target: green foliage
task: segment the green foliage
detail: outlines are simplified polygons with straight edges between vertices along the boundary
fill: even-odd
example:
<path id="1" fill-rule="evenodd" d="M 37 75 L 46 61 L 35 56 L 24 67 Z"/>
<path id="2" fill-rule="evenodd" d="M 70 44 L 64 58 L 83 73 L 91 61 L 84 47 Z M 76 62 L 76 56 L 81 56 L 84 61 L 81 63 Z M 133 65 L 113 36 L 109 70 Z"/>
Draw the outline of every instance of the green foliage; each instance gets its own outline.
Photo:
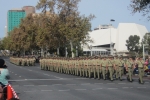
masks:
<path id="1" fill-rule="evenodd" d="M 127 45 L 126 43 L 127 48 L 129 51 L 130 52 L 136 52 L 136 54 L 139 50 L 140 44 L 139 46 L 140 42 L 139 44 L 140 37 L 136 35 L 132 36 L 132 34 L 128 39 L 129 40 L 126 40 Z"/>
<path id="2" fill-rule="evenodd" d="M 149 55 L 150 53 L 150 33 L 146 33 L 143 38 L 142 43 L 141 41 L 141 45 L 146 44 L 145 48 L 146 52 L 147 50 Z M 142 50 L 142 47 L 141 48 Z"/>
<path id="3" fill-rule="evenodd" d="M 143 14 L 143 16 L 147 16 L 146 15 L 148 16 L 148 20 L 150 20 L 149 11 L 150 13 L 150 0 L 131 0 L 131 2 L 130 6 L 132 10 L 133 13 L 140 12 L 144 13 Z"/>
<path id="4" fill-rule="evenodd" d="M 42 14 L 30 14 L 25 18 L 21 20 L 21 23 L 19 27 L 10 32 L 10 37 L 4 39 L 3 41 L 7 44 L 4 48 L 15 51 L 20 52 L 26 51 L 31 52 L 32 50 L 41 49 L 52 52 L 56 52 L 58 47 L 60 48 L 60 55 L 64 55 L 65 57 L 65 47 L 69 48 L 68 49 L 69 54 L 70 56 L 72 52 L 75 53 L 75 48 L 76 46 L 80 47 L 81 43 L 84 44 L 91 41 L 90 38 L 86 38 L 88 37 L 88 31 L 91 30 L 91 25 L 90 21 L 95 17 L 92 15 L 88 16 L 88 17 L 80 15 L 78 11 L 78 4 L 81 0 L 39 0 L 36 7 L 37 9 L 42 10 Z M 64 51 L 62 53 L 61 49 L 62 50 Z M 57 9 L 57 11 L 54 10 Z M 72 45 L 69 44 L 71 43 Z"/>

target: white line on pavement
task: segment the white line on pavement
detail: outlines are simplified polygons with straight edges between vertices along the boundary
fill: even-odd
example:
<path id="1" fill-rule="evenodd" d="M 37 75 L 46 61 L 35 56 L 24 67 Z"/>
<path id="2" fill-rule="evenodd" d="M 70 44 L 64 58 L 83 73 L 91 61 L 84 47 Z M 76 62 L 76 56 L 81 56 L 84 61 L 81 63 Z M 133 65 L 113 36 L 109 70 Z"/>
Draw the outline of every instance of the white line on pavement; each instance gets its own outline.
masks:
<path id="1" fill-rule="evenodd" d="M 70 91 L 70 89 L 66 90 L 57 90 L 61 92 L 66 91 Z"/>
<path id="2" fill-rule="evenodd" d="M 77 85 L 75 84 L 65 84 L 68 85 Z"/>
<path id="3" fill-rule="evenodd" d="M 49 86 L 47 85 L 37 85 L 40 86 Z"/>
<path id="4" fill-rule="evenodd" d="M 94 88 L 96 89 L 91 89 L 94 90 L 99 90 L 104 88 Z"/>
<path id="5" fill-rule="evenodd" d="M 119 89 L 117 88 L 107 88 L 110 89 Z"/>
<path id="6" fill-rule="evenodd" d="M 8 80 L 11 81 L 39 81 L 43 80 L 43 81 L 56 80 L 63 80 L 61 81 L 66 80 L 74 80 L 78 78 L 61 78 L 59 79 L 28 79 L 16 80 Z M 80 79 L 81 79 L 81 78 L 80 77 Z"/>
<path id="7" fill-rule="evenodd" d="M 114 83 L 106 83 L 109 84 L 116 84 Z"/>
<path id="8" fill-rule="evenodd" d="M 54 91 L 52 90 L 40 90 L 43 92 Z"/>
<path id="9" fill-rule="evenodd" d="M 93 83 L 96 84 L 104 84 L 102 83 Z"/>
<path id="10" fill-rule="evenodd" d="M 46 74 L 42 74 L 44 75 L 49 76 L 51 75 Z"/>
<path id="11" fill-rule="evenodd" d="M 117 83 L 120 84 L 127 84 L 125 83 Z"/>
<path id="12" fill-rule="evenodd" d="M 76 89 L 74 90 L 83 91 L 87 89 L 85 89 Z"/>
<path id="13" fill-rule="evenodd" d="M 61 84 L 51 84 L 54 85 L 63 85 Z"/>
<path id="14" fill-rule="evenodd" d="M 26 86 L 35 86 L 33 85 L 23 85 Z"/>

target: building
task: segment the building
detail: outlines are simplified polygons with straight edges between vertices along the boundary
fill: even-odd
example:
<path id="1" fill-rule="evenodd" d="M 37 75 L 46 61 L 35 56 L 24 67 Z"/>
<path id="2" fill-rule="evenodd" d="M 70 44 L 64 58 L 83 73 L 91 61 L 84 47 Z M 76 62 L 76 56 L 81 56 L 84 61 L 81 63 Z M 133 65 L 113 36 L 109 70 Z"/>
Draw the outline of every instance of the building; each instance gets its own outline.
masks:
<path id="1" fill-rule="evenodd" d="M 26 14 L 24 10 L 20 9 L 12 9 L 14 10 L 9 10 L 7 16 L 7 23 L 8 27 L 7 25 L 8 32 L 12 31 L 14 28 L 19 26 L 21 21 L 21 19 L 25 18 Z"/>
<path id="2" fill-rule="evenodd" d="M 7 27 L 6 25 L 4 29 L 5 31 L 5 37 L 7 37 L 8 36 Z"/>
<path id="3" fill-rule="evenodd" d="M 140 36 L 140 41 L 141 41 L 143 37 L 147 32 L 148 34 L 148 31 L 145 26 L 139 25 L 140 24 L 130 23 L 120 23 L 118 26 L 118 28 L 115 28 L 111 25 L 101 25 L 97 28 L 95 28 L 97 29 L 90 32 L 89 33 L 90 38 L 93 40 L 93 43 L 88 43 L 89 47 L 85 46 L 84 45 L 83 50 L 85 54 L 89 54 L 89 53 L 93 55 L 109 55 L 110 53 L 110 44 L 112 44 L 112 48 L 113 54 L 115 54 L 126 55 L 126 54 L 128 51 L 126 45 L 126 41 L 129 37 L 131 35 L 136 35 Z M 92 48 L 89 48 L 90 47 Z"/>
<path id="4" fill-rule="evenodd" d="M 30 14 L 35 13 L 35 7 L 31 6 L 25 6 L 21 9 L 24 10 L 26 13 L 26 15 Z"/>
<path id="5" fill-rule="evenodd" d="M 14 28 L 19 26 L 21 21 L 21 19 L 25 18 L 28 14 L 32 14 L 35 13 L 35 7 L 31 6 L 25 6 L 21 9 L 13 9 L 8 11 L 7 18 L 7 31 L 8 33 L 14 29 Z"/>

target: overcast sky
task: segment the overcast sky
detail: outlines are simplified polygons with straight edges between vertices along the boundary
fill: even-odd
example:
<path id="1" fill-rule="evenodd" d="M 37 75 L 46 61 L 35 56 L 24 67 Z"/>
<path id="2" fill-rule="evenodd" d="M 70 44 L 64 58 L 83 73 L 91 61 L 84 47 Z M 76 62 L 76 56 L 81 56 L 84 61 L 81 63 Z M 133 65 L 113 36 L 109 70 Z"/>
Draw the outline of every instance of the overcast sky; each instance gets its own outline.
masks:
<path id="1" fill-rule="evenodd" d="M 121 23 L 135 23 L 140 24 L 146 26 L 149 32 L 150 30 L 150 21 L 148 22 L 146 18 L 142 16 L 143 15 L 138 13 L 133 15 L 132 16 L 130 9 L 129 11 L 128 7 L 130 3 L 130 0 L 81 0 L 80 4 L 79 5 L 79 11 L 83 14 L 88 15 L 93 14 L 97 17 L 91 22 L 92 24 L 92 29 L 96 28 L 97 27 L 102 24 L 108 24 L 110 23 L 110 19 L 114 19 L 116 21 L 110 24 L 112 24 L 116 27 L 118 27 L 118 24 Z M 5 35 L 4 26 L 5 28 L 7 18 L 7 14 L 8 10 L 15 8 L 21 8 L 24 6 L 35 6 L 39 0 L 0 0 L 0 38 L 4 37 Z M 39 12 L 38 10 L 37 12 Z"/>

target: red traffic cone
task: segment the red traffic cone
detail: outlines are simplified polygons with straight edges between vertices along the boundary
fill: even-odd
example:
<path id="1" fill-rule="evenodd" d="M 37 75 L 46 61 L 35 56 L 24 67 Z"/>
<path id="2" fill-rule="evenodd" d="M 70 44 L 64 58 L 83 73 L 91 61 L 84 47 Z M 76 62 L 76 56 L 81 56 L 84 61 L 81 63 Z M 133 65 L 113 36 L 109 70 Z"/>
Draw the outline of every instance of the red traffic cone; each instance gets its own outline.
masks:
<path id="1" fill-rule="evenodd" d="M 13 98 L 13 94 L 10 86 L 8 84 L 7 89 L 7 100 L 11 100 L 9 99 Z"/>

